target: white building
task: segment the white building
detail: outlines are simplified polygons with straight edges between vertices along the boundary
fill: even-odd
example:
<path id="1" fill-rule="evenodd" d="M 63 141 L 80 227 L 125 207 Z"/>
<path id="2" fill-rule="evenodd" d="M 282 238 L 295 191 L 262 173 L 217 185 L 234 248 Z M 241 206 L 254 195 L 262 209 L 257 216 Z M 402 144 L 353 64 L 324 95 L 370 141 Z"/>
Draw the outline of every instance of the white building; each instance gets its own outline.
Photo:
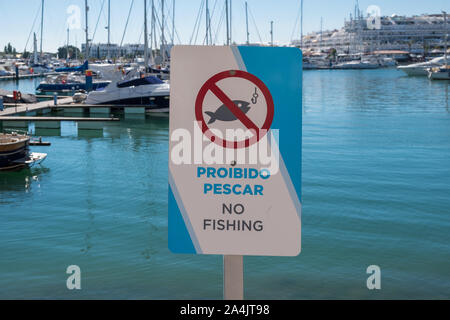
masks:
<path id="1" fill-rule="evenodd" d="M 109 44 L 109 58 L 115 58 L 127 56 L 144 56 L 144 44 L 125 44 L 121 47 L 116 44 Z M 102 59 L 108 57 L 108 44 L 102 43 L 90 43 L 89 57 L 94 58 Z M 166 45 L 166 51 L 167 51 L 166 55 L 169 55 L 171 47 L 171 45 Z M 83 42 L 81 49 L 82 52 L 85 52 L 85 45 Z"/>
<path id="2" fill-rule="evenodd" d="M 350 20 L 344 22 L 344 27 L 339 30 L 316 32 L 311 33 L 303 37 L 303 49 L 314 51 L 328 51 L 333 48 L 339 53 L 371 52 L 378 50 L 402 50 L 410 52 L 423 54 L 435 50 L 443 52 L 444 42 L 443 40 L 450 27 L 449 21 L 445 27 L 443 14 L 427 14 L 409 17 L 396 15 L 380 17 L 379 28 L 370 28 L 370 19 L 364 18 L 360 12 L 354 20 L 350 15 Z M 300 46 L 300 40 L 295 40 L 292 45 Z"/>

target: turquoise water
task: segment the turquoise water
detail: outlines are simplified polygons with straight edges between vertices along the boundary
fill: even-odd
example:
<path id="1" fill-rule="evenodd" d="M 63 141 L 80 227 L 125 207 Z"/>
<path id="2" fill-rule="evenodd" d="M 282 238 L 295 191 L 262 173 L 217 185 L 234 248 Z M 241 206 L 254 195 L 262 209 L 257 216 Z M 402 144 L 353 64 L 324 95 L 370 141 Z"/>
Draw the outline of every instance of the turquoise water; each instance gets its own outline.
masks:
<path id="1" fill-rule="evenodd" d="M 40 77 L 42 78 L 23 79 L 25 80 L 15 81 L 0 81 L 0 88 L 7 90 L 13 91 L 14 90 L 18 90 L 25 93 L 35 93 L 35 89 L 39 86 L 40 82 L 44 80 L 46 78 Z"/>
<path id="2" fill-rule="evenodd" d="M 378 298 L 450 298 L 450 135 L 449 82 L 431 82 L 425 78 L 410 78 L 395 70 L 342 71 L 308 71 L 304 73 L 302 254 L 294 258 L 245 257 L 245 297 L 251 299 Z M 148 117 L 144 120 L 127 120 L 105 127 L 103 134 L 78 135 L 74 124 L 68 123 L 62 127 L 60 136 L 45 137 L 53 146 L 32 148 L 50 154 L 42 167 L 16 173 L 0 173 L 0 298 L 102 298 L 127 299 L 190 298 L 195 299 L 222 298 L 222 261 L 220 256 L 174 255 L 167 250 L 167 198 L 168 118 Z M 66 267 L 73 264 L 79 265 L 82 273 L 82 291 L 66 290 Z M 366 269 L 370 264 L 381 267 L 381 290 L 368 290 Z M 21 82 L 20 87 L 34 87 L 29 83 Z M 8 83 L 0 83 L 4 89 Z"/>

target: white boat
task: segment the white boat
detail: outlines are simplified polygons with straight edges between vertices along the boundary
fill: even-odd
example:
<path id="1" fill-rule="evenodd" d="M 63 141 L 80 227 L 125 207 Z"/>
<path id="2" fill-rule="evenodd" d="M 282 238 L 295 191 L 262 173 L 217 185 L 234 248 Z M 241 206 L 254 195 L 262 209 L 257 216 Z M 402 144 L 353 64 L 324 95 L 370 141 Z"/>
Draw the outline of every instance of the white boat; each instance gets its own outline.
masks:
<path id="1" fill-rule="evenodd" d="M 378 60 L 381 66 L 386 68 L 393 67 L 397 66 L 397 61 L 395 59 L 388 57 L 383 57 L 385 58 L 381 58 Z"/>
<path id="2" fill-rule="evenodd" d="M 0 76 L 13 76 L 14 74 L 14 73 L 6 69 L 4 66 L 0 65 Z"/>
<path id="3" fill-rule="evenodd" d="M 333 68 L 338 69 L 375 69 L 380 67 L 379 63 L 366 60 L 354 60 L 352 61 L 344 62 L 336 64 Z"/>
<path id="4" fill-rule="evenodd" d="M 449 65 L 445 65 L 444 67 L 438 68 L 430 69 L 428 75 L 429 79 L 432 80 L 450 80 L 450 67 Z"/>
<path id="5" fill-rule="evenodd" d="M 13 161 L 13 163 L 20 165 L 31 167 L 35 165 L 35 164 L 39 164 L 43 162 L 46 159 L 47 155 L 48 154 L 44 153 L 31 152 L 26 157 Z"/>
<path id="6" fill-rule="evenodd" d="M 450 66 L 448 65 L 447 56 L 447 42 L 448 36 L 447 32 L 446 32 L 444 40 L 445 45 L 444 48 L 444 62 L 442 67 L 438 68 L 433 68 L 429 70 L 429 72 L 428 76 L 430 80 L 450 80 Z M 443 12 L 444 18 L 444 23 L 446 27 L 447 25 L 447 14 L 444 10 Z"/>
<path id="7" fill-rule="evenodd" d="M 402 71 L 408 75 L 409 76 L 428 76 L 428 70 L 431 68 L 437 67 L 441 67 L 444 63 L 444 57 L 438 57 L 429 61 L 402 66 L 397 67 L 397 69 Z"/>
<path id="8" fill-rule="evenodd" d="M 307 70 L 310 69 L 325 69 L 330 67 L 330 61 L 325 57 L 327 56 L 312 56 L 310 57 L 304 57 L 303 62 L 303 69 Z"/>
<path id="9" fill-rule="evenodd" d="M 99 104 L 103 104 L 135 106 L 145 106 L 149 111 L 156 112 L 168 112 L 169 110 L 170 85 L 169 84 L 154 76 L 147 76 L 145 77 L 135 78 L 119 81 L 114 81 L 105 88 L 100 90 L 90 92 L 87 97 L 85 103 L 94 105 Z"/>

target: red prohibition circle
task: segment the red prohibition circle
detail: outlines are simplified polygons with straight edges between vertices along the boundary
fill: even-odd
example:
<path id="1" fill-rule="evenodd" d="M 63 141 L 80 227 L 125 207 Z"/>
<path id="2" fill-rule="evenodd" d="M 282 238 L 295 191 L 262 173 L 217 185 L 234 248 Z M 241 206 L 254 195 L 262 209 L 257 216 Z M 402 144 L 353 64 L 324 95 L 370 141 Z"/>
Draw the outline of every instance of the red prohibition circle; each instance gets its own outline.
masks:
<path id="1" fill-rule="evenodd" d="M 258 142 L 267 132 L 269 130 L 273 120 L 274 114 L 274 102 L 269 90 L 261 80 L 255 76 L 247 72 L 239 70 L 228 70 L 217 74 L 208 79 L 200 89 L 196 99 L 195 108 L 195 113 L 196 119 L 204 135 L 208 137 L 213 142 L 225 148 L 232 148 L 237 149 L 242 148 L 246 148 L 253 144 Z M 253 83 L 264 95 L 267 106 L 267 111 L 266 118 L 262 127 L 260 128 L 253 123 L 245 114 L 236 107 L 232 101 L 216 84 L 220 81 L 227 78 L 243 78 Z M 253 137 L 240 141 L 228 141 L 217 136 L 210 130 L 204 118 L 203 111 L 203 103 L 206 95 L 209 90 L 228 107 L 235 116 L 239 120 L 250 130 L 254 133 Z M 230 106 L 235 107 L 230 109 Z"/>

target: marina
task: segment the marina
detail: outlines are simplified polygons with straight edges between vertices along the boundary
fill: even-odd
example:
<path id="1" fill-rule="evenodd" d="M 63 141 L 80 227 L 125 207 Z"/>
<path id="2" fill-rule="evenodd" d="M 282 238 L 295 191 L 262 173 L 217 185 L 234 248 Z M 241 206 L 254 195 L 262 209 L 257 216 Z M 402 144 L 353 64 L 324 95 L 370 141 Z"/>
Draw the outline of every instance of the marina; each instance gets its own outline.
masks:
<path id="1" fill-rule="evenodd" d="M 60 39 L 50 40 L 52 33 L 37 23 L 49 19 L 42 10 L 56 5 L 62 16 L 67 7 L 43 1 L 27 15 L 30 32 L 25 50 L 29 55 L 0 52 L 0 288 L 1 299 L 222 299 L 223 256 L 175 254 L 168 249 L 168 204 L 175 196 L 169 189 L 170 134 L 169 118 L 175 81 L 171 76 L 171 47 L 177 45 L 230 46 L 235 54 L 237 47 L 295 47 L 302 50 L 301 101 L 275 100 L 275 108 L 297 108 L 302 117 L 295 126 L 284 128 L 277 122 L 280 136 L 301 132 L 301 181 L 302 233 L 302 253 L 295 257 L 265 256 L 245 256 L 245 299 L 369 299 L 448 299 L 450 295 L 450 214 L 450 147 L 450 89 L 447 36 L 450 25 L 444 12 L 404 15 L 390 13 L 380 17 L 381 29 L 367 28 L 367 14 L 357 1 L 344 1 L 352 14 L 342 19 L 342 27 L 325 30 L 317 4 L 296 2 L 288 26 L 295 24 L 290 41 L 282 43 L 276 39 L 289 33 L 279 20 L 267 20 L 275 6 L 248 1 L 198 1 L 188 7 L 196 25 L 189 25 L 186 4 L 169 1 L 129 1 L 121 2 L 88 0 L 77 3 L 81 19 L 76 31 L 60 21 Z M 222 165 L 214 163 L 190 168 L 203 178 L 218 178 L 204 184 L 203 192 L 208 196 L 229 195 L 259 199 L 274 190 L 263 188 L 263 171 L 256 170 L 257 186 L 240 177 L 236 161 Z M 235 216 L 233 220 L 223 220 L 223 215 L 204 220 L 204 229 L 210 232 L 263 232 L 270 224 Z M 222 103 L 202 113 L 206 125 L 229 123 L 240 118 Z M 235 112 L 249 117 L 258 100 L 266 99 L 254 85 L 244 100 L 232 100 L 233 104 L 241 103 Z M 82 290 L 69 290 L 66 285 L 68 265 L 79 265 L 82 271 Z M 383 283 L 381 290 L 369 290 L 366 284 L 369 265 L 381 266 Z M 204 71 L 188 72 L 178 90 L 182 90 Z M 250 73 L 251 62 L 243 66 L 237 58 L 236 68 Z M 312 19 L 320 21 L 320 31 L 309 31 Z M 274 62 L 269 59 L 261 74 L 269 75 Z M 272 223 L 280 213 L 268 211 L 263 214 Z M 275 74 L 293 74 L 288 65 Z M 284 79 L 282 91 L 293 89 Z M 235 184 L 224 183 L 224 178 L 235 178 Z M 232 215 L 232 202 L 223 201 Z M 39 65 L 48 72 L 37 74 Z M 193 195 L 191 201 L 203 206 Z M 190 92 L 193 100 L 199 92 Z"/>
<path id="2" fill-rule="evenodd" d="M 382 265 L 390 265 L 388 273 L 393 285 L 379 293 L 386 299 L 407 295 L 412 298 L 446 297 L 448 293 L 448 225 L 447 209 L 450 205 L 446 190 L 450 180 L 446 165 L 450 149 L 441 147 L 448 144 L 448 121 L 450 112 L 449 85 L 445 82 L 429 82 L 426 77 L 408 77 L 396 69 L 380 70 L 313 70 L 304 72 L 304 202 L 309 226 L 304 237 L 309 240 L 304 253 L 295 259 L 246 257 L 246 271 L 255 274 L 246 280 L 249 287 L 247 297 L 258 299 L 270 298 L 273 291 L 277 291 L 282 299 L 305 297 L 324 299 L 338 295 L 343 298 L 370 298 L 370 292 L 359 284 L 360 280 L 354 277 L 362 264 L 375 260 Z M 0 201 L 2 208 L 1 238 L 3 257 L 0 270 L 5 276 L 1 282 L 10 289 L 2 297 L 40 298 L 43 289 L 47 298 L 70 298 L 73 293 L 58 286 L 59 269 L 64 268 L 67 260 L 76 261 L 91 271 L 84 279 L 90 288 L 76 294 L 80 298 L 95 298 L 101 293 L 108 298 L 150 299 L 155 298 L 221 298 L 221 289 L 213 286 L 196 286 L 199 281 L 213 282 L 220 278 L 221 259 L 216 256 L 198 257 L 171 255 L 166 247 L 167 176 L 168 118 L 148 115 L 139 119 L 123 118 L 119 121 L 105 122 L 102 133 L 79 133 L 74 122 L 63 122 L 58 132 L 39 131 L 52 147 L 33 147 L 36 152 L 45 152 L 49 155 L 43 164 L 28 171 L 7 173 L 0 176 Z M 315 290 L 317 281 L 329 276 L 334 279 L 325 290 Z M 281 263 L 288 269 L 288 273 L 271 280 L 271 269 L 276 270 Z M 407 272 L 398 256 L 408 253 L 413 265 Z M 44 277 L 29 287 L 26 280 L 39 274 Z M 180 291 L 177 284 L 181 281 L 191 287 L 190 291 Z M 27 261 L 34 261 L 37 269 L 29 274 Z M 16 221 L 16 229 L 7 228 L 6 221 Z M 352 247 L 352 260 L 344 259 L 349 251 L 344 247 Z M 121 170 L 139 163 L 139 170 Z M 383 100 L 378 99 L 375 93 L 383 91 Z M 433 193 L 434 202 L 429 203 L 430 189 Z M 417 245 L 428 250 L 414 251 Z M 148 288 L 147 283 L 164 290 Z M 42 202 L 42 192 L 49 200 Z M 425 273 L 424 277 L 417 278 L 417 273 Z M 28 213 L 32 204 L 32 219 Z M 259 291 L 263 285 L 268 291 Z M 39 220 L 39 227 L 32 228 Z M 323 198 L 329 199 L 324 206 Z M 419 87 L 423 90 L 410 90 Z"/>

